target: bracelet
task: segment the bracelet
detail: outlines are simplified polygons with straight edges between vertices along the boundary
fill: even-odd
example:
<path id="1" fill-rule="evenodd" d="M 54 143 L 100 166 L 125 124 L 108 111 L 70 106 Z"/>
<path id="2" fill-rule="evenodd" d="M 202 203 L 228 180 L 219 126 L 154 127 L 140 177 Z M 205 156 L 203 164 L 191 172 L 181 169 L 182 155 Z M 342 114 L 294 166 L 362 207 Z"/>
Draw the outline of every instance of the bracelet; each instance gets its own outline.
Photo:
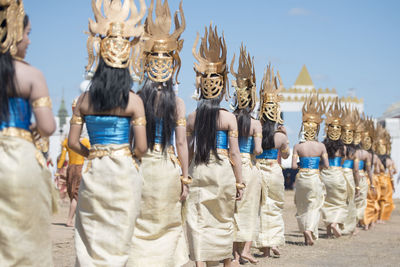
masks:
<path id="1" fill-rule="evenodd" d="M 372 183 L 370 186 L 371 188 L 375 188 L 375 187 Z"/>
<path id="2" fill-rule="evenodd" d="M 32 107 L 34 108 L 38 108 L 45 107 L 52 108 L 52 104 L 51 100 L 49 96 L 44 96 L 46 97 L 41 97 L 33 101 L 32 102 Z"/>
<path id="3" fill-rule="evenodd" d="M 281 152 L 284 153 L 289 153 L 289 148 L 287 145 L 286 148 L 282 149 Z"/>
<path id="4" fill-rule="evenodd" d="M 328 158 L 328 155 L 325 151 L 322 155 L 322 158 Z"/>
<path id="5" fill-rule="evenodd" d="M 181 182 L 186 185 L 187 185 L 191 184 L 193 180 L 191 176 L 189 176 L 186 178 L 182 177 L 184 176 L 182 174 L 180 177 Z"/>
<path id="6" fill-rule="evenodd" d="M 73 114 L 71 118 L 70 123 L 71 125 L 75 124 L 78 125 L 82 125 L 84 123 L 84 119 L 80 116 L 78 116 L 74 114 Z"/>
<path id="7" fill-rule="evenodd" d="M 189 137 L 193 135 L 193 132 L 191 131 L 187 131 L 186 134 L 187 137 Z"/>
<path id="8" fill-rule="evenodd" d="M 228 132 L 228 135 L 229 137 L 238 138 L 238 131 L 232 130 Z"/>
<path id="9" fill-rule="evenodd" d="M 262 138 L 263 137 L 261 132 L 257 132 L 259 133 L 255 133 L 253 137 L 256 138 Z"/>
<path id="10" fill-rule="evenodd" d="M 243 183 L 236 183 L 236 188 L 239 190 L 246 188 L 246 184 L 242 182 Z"/>
<path id="11" fill-rule="evenodd" d="M 185 118 L 181 118 L 183 119 L 178 119 L 176 122 L 176 127 L 180 126 L 185 127 L 186 127 L 186 123 L 187 125 L 186 120 Z"/>
<path id="12" fill-rule="evenodd" d="M 355 189 L 360 190 L 360 187 L 358 186 L 356 186 Z"/>
<path id="13" fill-rule="evenodd" d="M 146 117 L 137 117 L 139 118 L 134 118 L 136 119 L 132 120 L 132 124 L 135 126 L 146 126 Z"/>

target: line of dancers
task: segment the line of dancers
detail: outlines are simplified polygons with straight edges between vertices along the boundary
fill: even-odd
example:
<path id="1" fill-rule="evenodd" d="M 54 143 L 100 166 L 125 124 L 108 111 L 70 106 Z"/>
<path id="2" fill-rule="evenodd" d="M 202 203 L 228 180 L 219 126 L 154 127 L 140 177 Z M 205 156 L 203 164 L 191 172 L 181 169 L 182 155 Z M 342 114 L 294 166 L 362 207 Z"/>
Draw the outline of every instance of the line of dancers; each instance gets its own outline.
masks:
<path id="1" fill-rule="evenodd" d="M 280 254 L 278 247 L 285 244 L 283 215 L 284 181 L 278 157 L 287 158 L 291 153 L 279 106 L 282 84 L 280 76 L 269 64 L 261 82 L 258 120 L 251 117 L 257 103 L 254 61 L 243 45 L 240 49 L 237 72 L 234 68 L 235 55 L 229 68 L 235 79 L 232 83 L 235 89 L 232 113 L 220 107 L 221 100 L 229 97 L 227 54 L 225 39 L 211 26 L 206 28 L 198 49 L 198 35 L 193 47 L 198 98 L 197 109 L 186 117 L 185 103 L 172 90 L 182 64 L 179 55 L 184 42 L 180 37 L 186 26 L 182 3 L 174 17 L 175 27 L 171 33 L 171 15 L 167 0 L 151 1 L 144 25 L 140 23 L 147 10 L 144 0 L 140 0 L 139 10 L 133 1 L 113 1 L 91 0 L 95 20 L 89 20 L 88 59 L 86 70 L 94 73 L 89 89 L 78 98 L 70 123 L 69 135 L 64 147 L 86 158 L 85 165 L 77 158 L 68 174 L 72 210 L 76 209 L 75 234 L 76 266 L 182 266 L 192 259 L 198 267 L 210 262 L 222 261 L 226 267 L 244 260 L 257 263 L 249 249 L 256 246 L 267 256 Z M 1 236 L 0 262 L 6 266 L 53 266 L 49 231 L 52 211 L 56 210 L 54 190 L 41 143 L 56 130 L 45 79 L 39 71 L 24 61 L 31 26 L 21 0 L 0 0 L 1 36 L 0 69 L 3 86 L 0 91 L 1 110 L 0 117 L 0 198 Z M 393 207 L 391 177 L 396 171 L 390 157 L 390 136 L 380 125 L 375 128 L 371 119 L 364 117 L 335 100 L 326 112 L 326 103 L 315 94 L 306 99 L 303 109 L 302 142 L 293 147 L 293 168 L 299 168 L 295 197 L 299 227 L 304 234 L 306 244 L 311 246 L 318 235 L 318 224 L 321 211 L 329 233 L 336 235 L 355 232 L 357 222 L 368 228 L 377 220 L 388 220 Z M 317 141 L 319 126 L 325 113 L 327 117 L 327 137 L 323 144 Z M 133 72 L 142 79 L 141 87 L 137 93 L 131 92 Z M 81 141 L 81 133 L 85 123 L 91 144 Z M 82 176 L 77 194 L 76 190 L 80 172 Z M 63 156 L 58 167 L 64 166 Z M 33 113 L 36 123 L 30 122 Z"/>

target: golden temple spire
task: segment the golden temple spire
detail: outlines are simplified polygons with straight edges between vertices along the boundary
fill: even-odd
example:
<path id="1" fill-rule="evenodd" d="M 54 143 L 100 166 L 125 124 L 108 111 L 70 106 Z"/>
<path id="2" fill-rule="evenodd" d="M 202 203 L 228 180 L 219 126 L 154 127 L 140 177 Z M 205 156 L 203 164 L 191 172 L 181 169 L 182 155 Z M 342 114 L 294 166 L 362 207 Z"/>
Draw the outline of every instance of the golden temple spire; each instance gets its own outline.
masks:
<path id="1" fill-rule="evenodd" d="M 307 69 L 305 65 L 304 64 L 299 75 L 298 76 L 294 85 L 294 87 L 301 86 L 310 86 L 314 87 L 314 85 Z"/>

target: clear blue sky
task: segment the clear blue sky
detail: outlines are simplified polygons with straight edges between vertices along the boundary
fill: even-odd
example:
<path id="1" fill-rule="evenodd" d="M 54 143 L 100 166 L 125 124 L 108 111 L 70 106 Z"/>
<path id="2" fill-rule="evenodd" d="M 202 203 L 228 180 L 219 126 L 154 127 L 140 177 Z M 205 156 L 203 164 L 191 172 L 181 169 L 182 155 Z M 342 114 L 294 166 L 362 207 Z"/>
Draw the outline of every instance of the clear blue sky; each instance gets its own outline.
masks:
<path id="1" fill-rule="evenodd" d="M 264 68 L 269 61 L 279 70 L 285 87 L 292 86 L 303 64 L 306 64 L 316 88 L 336 88 L 339 95 L 345 95 L 348 88 L 355 88 L 357 96 L 364 98 L 365 111 L 378 118 L 394 102 L 400 101 L 400 51 L 399 47 L 400 41 L 400 1 L 350 0 L 325 1 L 315 0 L 289 0 L 285 1 L 255 0 L 242 1 L 236 0 L 183 0 L 183 6 L 187 24 L 186 29 L 182 36 L 184 40 L 184 47 L 181 53 L 182 65 L 180 76 L 179 94 L 185 101 L 188 113 L 196 108 L 196 102 L 190 98 L 194 90 L 193 58 L 191 51 L 197 32 L 204 33 L 204 27 L 212 21 L 224 33 L 228 48 L 228 62 L 230 63 L 233 53 L 237 54 L 242 40 L 255 59 L 258 86 L 261 81 Z M 56 112 L 64 89 L 64 94 L 68 107 L 79 94 L 79 84 L 83 79 L 84 67 L 87 63 L 86 41 L 87 37 L 84 33 L 88 26 L 88 17 L 93 18 L 90 0 L 73 0 L 65 1 L 43 0 L 39 1 L 25 0 L 24 5 L 32 23 L 31 44 L 28 50 L 27 61 L 43 71 L 48 83 Z M 171 11 L 178 9 L 179 0 L 169 0 Z M 299 125 L 292 122 L 288 125 L 297 133 Z M 145 0 L 148 6 L 151 0 Z"/>

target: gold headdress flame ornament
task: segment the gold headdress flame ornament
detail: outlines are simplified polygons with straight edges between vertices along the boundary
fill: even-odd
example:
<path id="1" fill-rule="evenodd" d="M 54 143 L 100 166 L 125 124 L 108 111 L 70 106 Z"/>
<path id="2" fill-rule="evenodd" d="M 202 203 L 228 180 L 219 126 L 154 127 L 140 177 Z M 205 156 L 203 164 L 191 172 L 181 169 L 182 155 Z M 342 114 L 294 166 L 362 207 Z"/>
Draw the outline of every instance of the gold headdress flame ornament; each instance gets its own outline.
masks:
<path id="1" fill-rule="evenodd" d="M 170 35 L 171 23 L 171 15 L 169 6 L 167 0 L 162 5 L 161 0 L 157 0 L 155 11 L 156 17 L 153 21 L 154 0 L 152 0 L 148 12 L 148 16 L 145 22 L 145 31 L 143 37 L 143 52 L 141 56 L 141 63 L 145 66 L 137 68 L 145 69 L 150 79 L 156 82 L 164 82 L 168 80 L 176 74 L 175 79 L 177 83 L 179 83 L 177 79 L 181 66 L 181 62 L 179 54 L 183 46 L 183 39 L 179 41 L 179 39 L 185 28 L 186 24 L 182 6 L 182 1 L 180 2 L 179 11 L 181 22 L 180 24 L 178 17 L 178 12 L 175 12 L 174 18 L 175 28 L 174 32 Z"/>
<path id="2" fill-rule="evenodd" d="M 266 119 L 283 124 L 283 119 L 282 121 L 279 102 L 281 101 L 281 97 L 280 93 L 283 87 L 283 84 L 280 76 L 278 71 L 276 76 L 274 76 L 274 71 L 270 64 L 268 64 L 267 69 L 264 74 L 261 84 L 260 93 L 260 111 L 259 115 L 260 119 L 266 121 Z M 279 86 L 277 85 L 279 80 Z"/>
<path id="3" fill-rule="evenodd" d="M 239 64 L 236 74 L 234 70 L 235 53 L 232 59 L 230 70 L 232 75 L 237 79 L 231 82 L 236 91 L 236 99 L 237 105 L 239 109 L 244 109 L 248 107 L 252 111 L 254 108 L 257 100 L 256 93 L 256 81 L 254 65 L 254 59 L 246 51 L 246 47 L 243 47 L 243 42 L 240 49 Z"/>
<path id="4" fill-rule="evenodd" d="M 364 113 L 362 119 L 364 123 L 365 128 L 361 135 L 361 145 L 364 150 L 368 151 L 371 149 L 372 143 L 372 139 L 374 136 L 374 123 L 371 117 L 366 117 Z"/>
<path id="5" fill-rule="evenodd" d="M 386 155 L 388 152 L 388 143 L 390 143 L 390 136 L 387 132 L 382 126 L 381 124 L 378 124 L 375 131 L 373 147 L 374 152 L 378 154 L 379 155 Z"/>
<path id="6" fill-rule="evenodd" d="M 24 28 L 23 23 L 25 15 L 24 6 L 22 0 L 0 0 L 0 8 L 1 6 L 0 15 L 0 45 L 1 53 L 5 54 L 8 50 L 10 52 L 11 56 L 15 57 L 18 51 L 17 47 L 17 43 L 21 41 L 23 37 L 23 32 Z"/>
<path id="7" fill-rule="evenodd" d="M 97 68 L 100 55 L 106 64 L 111 67 L 118 68 L 129 68 L 132 74 L 134 64 L 133 60 L 134 56 L 139 51 L 133 51 L 134 45 L 139 41 L 139 37 L 143 34 L 143 25 L 140 25 L 140 21 L 144 17 L 146 10 L 145 0 L 139 0 L 141 6 L 139 13 L 133 0 L 125 0 L 122 5 L 121 0 L 92 0 L 92 5 L 95 21 L 89 18 L 89 36 L 87 41 L 88 59 L 88 64 L 85 71 L 91 71 L 95 62 L 94 72 Z M 102 6 L 104 11 L 104 17 L 102 13 Z"/>
<path id="8" fill-rule="evenodd" d="M 317 139 L 319 130 L 319 124 L 323 121 L 322 116 L 325 112 L 326 106 L 324 100 L 319 98 L 318 94 L 313 94 L 308 96 L 303 104 L 302 113 L 303 114 L 302 119 L 303 123 L 302 126 L 304 134 L 305 141 L 313 141 Z"/>
<path id="9" fill-rule="evenodd" d="M 326 118 L 325 122 L 327 131 L 327 135 L 330 140 L 335 141 L 339 140 L 341 135 L 341 126 L 340 121 L 341 123 L 342 109 L 341 102 L 338 97 L 335 97 L 326 113 Z"/>
<path id="10" fill-rule="evenodd" d="M 352 143 L 354 139 L 354 133 L 356 125 L 355 117 L 354 115 L 354 111 L 350 110 L 349 106 L 345 106 L 343 110 L 341 122 L 341 126 L 342 130 L 341 135 L 341 139 L 345 145 L 353 144 Z"/>
<path id="11" fill-rule="evenodd" d="M 194 62 L 194 69 L 196 73 L 196 80 L 197 94 L 201 89 L 201 95 L 206 99 L 213 99 L 219 97 L 220 94 L 224 95 L 228 87 L 228 81 L 227 76 L 228 72 L 228 68 L 226 63 L 227 51 L 225 40 L 223 36 L 219 38 L 216 26 L 213 31 L 211 24 L 208 31 L 205 27 L 205 34 L 201 41 L 201 45 L 197 54 L 196 49 L 199 39 L 199 35 L 198 33 L 192 49 L 192 54 L 199 63 Z M 226 100 L 228 100 L 229 92 L 228 90 L 228 95 L 225 95 Z"/>
<path id="12" fill-rule="evenodd" d="M 358 109 L 354 109 L 353 112 L 355 127 L 353 142 L 353 144 L 358 145 L 361 143 L 362 138 L 362 134 L 365 130 L 365 127 L 364 122 L 361 117 L 359 112 Z"/>

